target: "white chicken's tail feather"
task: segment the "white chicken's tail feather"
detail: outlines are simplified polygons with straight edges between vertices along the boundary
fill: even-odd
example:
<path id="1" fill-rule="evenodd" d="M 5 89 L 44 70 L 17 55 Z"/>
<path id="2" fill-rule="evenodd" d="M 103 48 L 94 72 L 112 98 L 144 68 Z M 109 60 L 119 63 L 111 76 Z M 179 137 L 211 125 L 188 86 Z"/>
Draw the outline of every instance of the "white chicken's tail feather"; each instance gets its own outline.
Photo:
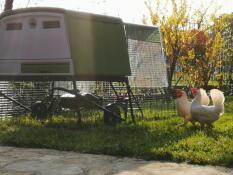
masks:
<path id="1" fill-rule="evenodd" d="M 209 105 L 210 100 L 209 99 L 208 95 L 207 95 L 205 90 L 201 88 L 200 90 L 199 90 L 201 95 L 200 104 L 205 105 Z"/>
<path id="2" fill-rule="evenodd" d="M 210 95 L 213 102 L 213 105 L 217 106 L 222 105 L 224 104 L 225 98 L 223 92 L 217 89 L 213 89 L 210 91 Z"/>
<path id="3" fill-rule="evenodd" d="M 213 104 L 216 108 L 220 115 L 223 115 L 224 111 L 224 104 L 225 98 L 223 92 L 217 89 L 212 89 L 210 92 L 211 97 L 213 102 Z"/>

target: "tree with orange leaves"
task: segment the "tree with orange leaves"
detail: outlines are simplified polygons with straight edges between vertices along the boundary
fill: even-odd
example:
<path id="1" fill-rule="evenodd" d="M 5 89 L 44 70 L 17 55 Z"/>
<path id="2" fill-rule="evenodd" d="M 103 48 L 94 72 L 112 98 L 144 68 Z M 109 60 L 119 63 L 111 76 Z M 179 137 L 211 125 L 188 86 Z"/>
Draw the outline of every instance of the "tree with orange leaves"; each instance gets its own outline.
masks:
<path id="1" fill-rule="evenodd" d="M 187 0 L 166 0 L 165 8 L 161 8 L 161 0 L 155 0 L 155 8 L 153 9 L 151 4 L 146 2 L 150 14 L 152 25 L 159 25 L 164 45 L 165 50 L 165 54 L 167 58 L 168 62 L 168 71 L 169 85 L 171 88 L 174 74 L 179 74 L 179 76 L 185 77 L 189 84 L 201 86 L 206 87 L 208 84 L 210 79 L 221 65 L 220 54 L 221 54 L 222 44 L 223 41 L 220 33 L 221 27 L 215 23 L 215 25 L 211 25 L 207 22 L 207 18 L 215 15 L 215 11 L 212 15 L 207 15 L 208 8 L 203 8 L 193 9 L 193 16 L 189 12 L 190 8 L 187 4 Z M 171 12 L 169 13 L 166 9 L 170 8 L 171 6 Z M 216 21 L 217 18 L 212 18 Z"/>
<path id="2" fill-rule="evenodd" d="M 192 30 L 191 31 L 187 31 L 192 37 L 187 40 L 186 48 L 184 48 L 184 53 L 181 57 L 179 62 L 181 66 L 182 70 L 182 73 L 188 75 L 187 78 L 190 83 L 196 86 L 200 86 L 206 88 L 208 87 L 209 82 L 213 75 L 220 78 L 220 71 L 218 71 L 221 67 L 222 65 L 221 54 L 223 43 L 223 41 L 220 32 L 208 30 L 209 31 Z"/>
<path id="3" fill-rule="evenodd" d="M 188 13 L 187 11 L 188 9 L 186 1 L 182 1 L 180 5 L 179 6 L 175 0 L 170 0 L 172 9 L 171 14 L 167 16 L 168 11 L 167 13 L 164 8 L 163 10 L 161 7 L 160 0 L 156 0 L 156 4 L 155 2 L 156 8 L 154 9 L 153 10 L 152 5 L 147 2 L 146 1 L 146 5 L 149 11 L 151 19 L 152 24 L 155 25 L 159 25 L 162 38 L 164 44 L 165 54 L 168 60 L 167 70 L 168 72 L 168 84 L 170 88 L 172 85 L 172 81 L 175 70 L 180 56 L 185 38 L 183 37 L 185 36 L 183 31 L 187 28 L 188 22 Z"/>

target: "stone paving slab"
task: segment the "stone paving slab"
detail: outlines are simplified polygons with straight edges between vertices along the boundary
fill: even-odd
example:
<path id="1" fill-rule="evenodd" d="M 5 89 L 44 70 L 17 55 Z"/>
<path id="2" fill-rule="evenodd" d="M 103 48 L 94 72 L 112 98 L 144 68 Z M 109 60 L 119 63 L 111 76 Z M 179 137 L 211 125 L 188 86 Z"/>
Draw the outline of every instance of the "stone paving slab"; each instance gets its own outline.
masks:
<path id="1" fill-rule="evenodd" d="M 233 175 L 233 169 L 223 168 L 225 167 L 204 166 L 190 165 L 182 163 L 182 164 L 154 161 L 146 161 L 137 159 L 129 158 L 120 158 L 112 156 L 101 155 L 81 154 L 73 152 L 69 152 L 45 149 L 32 149 L 20 148 L 8 147 L 0 146 L 0 175 L 114 175 L 182 175 Z"/>

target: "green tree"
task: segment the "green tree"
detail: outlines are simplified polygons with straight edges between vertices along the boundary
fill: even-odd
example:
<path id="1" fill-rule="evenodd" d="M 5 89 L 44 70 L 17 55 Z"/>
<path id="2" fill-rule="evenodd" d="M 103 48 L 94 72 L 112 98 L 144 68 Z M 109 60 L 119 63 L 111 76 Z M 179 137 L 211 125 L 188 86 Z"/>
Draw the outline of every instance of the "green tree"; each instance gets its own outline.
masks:
<path id="1" fill-rule="evenodd" d="M 213 76 L 213 75 L 217 78 L 221 79 L 221 72 L 219 71 L 222 66 L 221 53 L 223 45 L 223 41 L 221 35 L 221 34 L 218 30 L 214 29 L 210 28 L 212 29 L 204 31 L 196 30 L 187 31 L 191 37 L 186 41 L 186 47 L 184 53 L 181 57 L 179 62 L 182 68 L 182 73 L 185 74 L 189 83 L 195 86 L 200 86 L 206 88 L 207 88 L 210 80 Z"/>
<path id="2" fill-rule="evenodd" d="M 179 57 L 181 56 L 181 53 L 183 45 L 185 38 L 184 32 L 183 32 L 187 27 L 189 22 L 188 19 L 188 7 L 186 1 L 182 1 L 178 6 L 178 3 L 174 0 L 170 0 L 172 9 L 170 15 L 165 14 L 166 12 L 164 13 L 160 3 L 160 0 L 156 0 L 155 4 L 156 8 L 154 9 L 153 10 L 152 5 L 147 2 L 146 1 L 146 5 L 149 11 L 151 19 L 152 24 L 155 25 L 159 25 L 163 41 L 165 52 L 165 54 L 168 60 L 167 70 L 168 72 L 168 84 L 170 88 L 172 85 L 172 81 L 173 77 Z"/>
<path id="3" fill-rule="evenodd" d="M 226 80 L 226 84 L 231 85 L 229 84 L 233 84 L 233 13 L 229 14 L 227 14 L 221 15 L 222 16 L 218 19 L 224 24 L 224 27 L 222 31 L 222 34 L 224 42 L 223 59 L 223 63 L 224 67 L 223 68 L 223 72 L 227 75 Z"/>

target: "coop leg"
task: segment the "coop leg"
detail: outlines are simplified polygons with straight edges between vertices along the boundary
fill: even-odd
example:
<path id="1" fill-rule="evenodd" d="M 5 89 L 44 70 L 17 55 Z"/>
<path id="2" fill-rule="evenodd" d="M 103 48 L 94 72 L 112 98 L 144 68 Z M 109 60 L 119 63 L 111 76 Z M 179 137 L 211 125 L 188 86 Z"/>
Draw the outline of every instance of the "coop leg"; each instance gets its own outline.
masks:
<path id="1" fill-rule="evenodd" d="M 124 112 L 124 119 L 126 120 L 127 119 L 128 109 L 128 102 L 126 101 L 124 105 L 124 109 L 125 107 Z"/>
<path id="2" fill-rule="evenodd" d="M 77 96 L 78 94 L 77 86 L 76 81 L 73 81 L 73 87 L 75 95 Z"/>
<path id="3" fill-rule="evenodd" d="M 77 117 L 77 125 L 80 125 L 82 121 L 81 118 L 81 114 L 79 106 L 77 110 L 76 109 Z"/>
<path id="4" fill-rule="evenodd" d="M 129 97 L 129 103 L 131 115 L 132 121 L 135 122 L 135 118 L 133 108 L 131 95 L 131 91 L 130 86 L 127 78 L 126 83 L 127 92 Z"/>
<path id="5" fill-rule="evenodd" d="M 81 118 L 81 114 L 80 107 L 77 103 L 77 110 L 76 108 L 77 118 L 77 125 L 81 124 L 82 119 Z M 79 93 L 78 95 L 78 93 L 76 81 L 73 81 L 73 87 L 76 98 L 78 98 Z"/>
<path id="6" fill-rule="evenodd" d="M 49 104 L 48 111 L 50 114 L 50 111 L 53 115 L 52 111 L 53 112 L 52 110 L 54 102 L 54 97 L 53 99 L 54 93 L 54 84 L 55 84 L 53 80 L 51 86 L 51 91 L 49 95 L 49 99 L 47 100 L 51 101 L 50 106 Z"/>
<path id="7" fill-rule="evenodd" d="M 110 85 L 114 92 L 117 98 L 117 102 L 118 102 L 124 111 L 124 118 L 126 121 L 127 115 L 127 110 L 128 106 L 127 103 L 129 102 L 125 101 L 124 103 L 120 102 L 123 100 L 120 100 L 119 96 L 115 88 L 112 83 L 111 81 L 110 84 Z"/>
<path id="8" fill-rule="evenodd" d="M 141 117 L 144 118 L 143 112 L 139 104 L 138 100 L 135 97 L 130 87 L 128 80 L 127 80 L 127 86 L 129 87 L 127 89 L 129 91 L 128 94 L 130 94 L 130 96 L 129 97 L 131 97 L 131 99 L 133 98 L 141 114 Z M 131 96 L 132 96 L 132 97 Z M 131 101 L 132 101 L 132 100 Z"/>

